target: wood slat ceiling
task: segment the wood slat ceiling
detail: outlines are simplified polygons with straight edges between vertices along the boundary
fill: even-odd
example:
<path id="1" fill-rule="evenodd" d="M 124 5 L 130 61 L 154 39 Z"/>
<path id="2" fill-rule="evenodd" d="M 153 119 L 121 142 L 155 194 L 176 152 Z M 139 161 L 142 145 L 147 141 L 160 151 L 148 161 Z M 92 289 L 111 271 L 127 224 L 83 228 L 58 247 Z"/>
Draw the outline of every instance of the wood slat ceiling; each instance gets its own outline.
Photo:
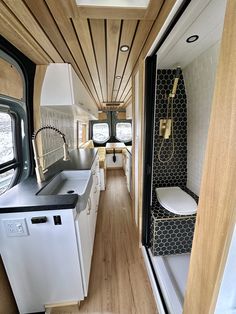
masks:
<path id="1" fill-rule="evenodd" d="M 47 64 L 53 62 L 66 62 L 71 64 L 85 86 L 93 100 L 99 109 L 104 108 L 106 102 L 121 102 L 121 107 L 125 107 L 130 101 L 132 96 L 131 79 L 132 72 L 139 57 L 149 33 L 162 6 L 166 0 L 150 0 L 148 9 L 102 8 L 77 6 L 74 0 L 0 0 L 0 34 L 12 43 L 36 64 Z M 122 45 L 128 45 L 130 48 L 128 52 L 123 52 L 118 48 Z"/>

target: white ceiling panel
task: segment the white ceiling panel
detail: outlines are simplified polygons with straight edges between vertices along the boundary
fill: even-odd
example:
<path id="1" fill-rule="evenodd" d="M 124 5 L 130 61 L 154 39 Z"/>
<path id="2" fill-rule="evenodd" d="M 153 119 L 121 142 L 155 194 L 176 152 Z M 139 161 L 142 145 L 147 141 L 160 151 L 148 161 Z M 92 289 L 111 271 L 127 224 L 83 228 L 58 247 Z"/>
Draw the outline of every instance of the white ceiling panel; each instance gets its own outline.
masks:
<path id="1" fill-rule="evenodd" d="M 192 9 L 191 12 L 185 12 L 185 14 L 173 30 L 158 52 L 158 68 L 172 68 L 178 65 L 183 68 L 193 61 L 199 55 L 215 43 L 221 39 L 223 27 L 226 4 L 226 0 L 213 0 L 209 1 L 198 1 L 198 8 Z M 187 44 L 186 39 L 193 35 L 198 35 L 199 39 L 195 42 Z M 192 18 L 194 14 L 196 18 Z"/>

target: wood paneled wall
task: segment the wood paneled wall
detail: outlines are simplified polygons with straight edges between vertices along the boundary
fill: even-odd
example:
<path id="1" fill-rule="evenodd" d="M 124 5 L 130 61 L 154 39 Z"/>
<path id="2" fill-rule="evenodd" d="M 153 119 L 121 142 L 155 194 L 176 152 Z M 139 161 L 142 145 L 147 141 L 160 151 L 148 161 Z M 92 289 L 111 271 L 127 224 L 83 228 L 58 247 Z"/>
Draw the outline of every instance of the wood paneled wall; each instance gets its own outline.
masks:
<path id="1" fill-rule="evenodd" d="M 23 97 L 23 89 L 24 91 L 23 81 L 21 76 L 17 69 L 12 65 L 3 59 L 0 58 L 0 70 L 1 68 L 0 75 L 0 94 L 1 94 L 15 98 L 21 100 Z"/>
<path id="2" fill-rule="evenodd" d="M 117 119 L 119 120 L 126 119 L 126 112 L 125 111 L 123 112 L 117 112 Z"/>
<path id="3" fill-rule="evenodd" d="M 200 196 L 190 264 L 186 295 L 185 294 L 184 314 L 210 314 L 214 313 L 217 298 L 228 252 L 229 246 L 236 220 L 236 191 L 235 187 L 236 177 L 236 147 L 235 143 L 236 125 L 236 91 L 234 87 L 236 83 L 236 44 L 235 40 L 236 34 L 236 4 L 235 0 L 228 0 L 226 13 L 218 67 L 216 77 L 216 81 L 208 136 L 208 140 L 201 185 Z"/>
<path id="4" fill-rule="evenodd" d="M 107 112 L 99 112 L 98 115 L 98 119 L 101 120 L 107 120 Z"/>

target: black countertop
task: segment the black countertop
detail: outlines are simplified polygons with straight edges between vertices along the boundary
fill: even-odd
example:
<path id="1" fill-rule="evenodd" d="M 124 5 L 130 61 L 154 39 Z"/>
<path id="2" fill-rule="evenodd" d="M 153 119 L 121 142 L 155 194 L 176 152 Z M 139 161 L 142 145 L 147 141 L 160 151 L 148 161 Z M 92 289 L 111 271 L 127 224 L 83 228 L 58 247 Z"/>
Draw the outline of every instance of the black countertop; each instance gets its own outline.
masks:
<path id="1" fill-rule="evenodd" d="M 0 196 L 0 213 L 6 213 L 30 211 L 50 210 L 75 208 L 79 196 L 75 194 L 65 195 L 50 195 L 46 196 L 42 195 L 36 195 L 57 173 L 63 170 L 86 170 L 91 169 L 93 163 L 97 153 L 97 149 L 79 149 L 70 152 L 70 160 L 68 161 L 59 160 L 48 168 L 46 181 L 42 183 L 37 183 L 35 176 L 30 177 L 12 188 Z"/>

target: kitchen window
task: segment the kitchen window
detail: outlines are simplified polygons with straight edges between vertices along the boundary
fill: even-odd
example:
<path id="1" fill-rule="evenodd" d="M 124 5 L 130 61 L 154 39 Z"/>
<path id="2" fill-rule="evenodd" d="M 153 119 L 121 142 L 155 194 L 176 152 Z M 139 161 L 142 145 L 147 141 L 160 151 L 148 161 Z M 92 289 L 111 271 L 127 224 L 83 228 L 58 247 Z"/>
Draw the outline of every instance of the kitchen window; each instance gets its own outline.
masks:
<path id="1" fill-rule="evenodd" d="M 120 141 L 120 142 L 124 142 L 124 143 L 132 141 L 132 126 L 130 122 L 118 122 L 116 125 L 116 139 Z"/>
<path id="2" fill-rule="evenodd" d="M 94 123 L 93 126 L 92 131 L 93 137 L 93 141 L 97 143 L 104 143 L 109 140 L 110 136 L 109 130 L 109 126 L 108 123 Z"/>

